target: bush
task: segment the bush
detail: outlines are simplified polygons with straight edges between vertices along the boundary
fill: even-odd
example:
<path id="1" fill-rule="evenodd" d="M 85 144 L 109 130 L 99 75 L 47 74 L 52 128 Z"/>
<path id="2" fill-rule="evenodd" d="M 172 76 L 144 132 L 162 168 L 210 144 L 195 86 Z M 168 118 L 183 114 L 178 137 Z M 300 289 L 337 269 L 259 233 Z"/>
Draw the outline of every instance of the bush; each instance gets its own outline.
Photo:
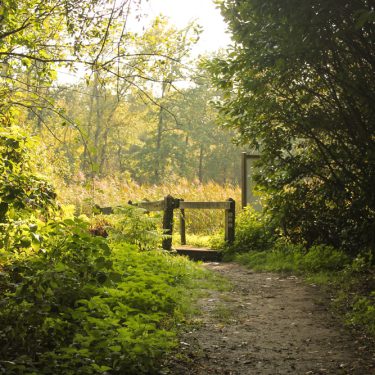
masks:
<path id="1" fill-rule="evenodd" d="M 299 245 L 294 245 L 280 239 L 281 240 L 276 241 L 274 246 L 271 250 L 265 251 L 255 251 L 236 255 L 235 260 L 257 271 L 289 272 L 298 272 L 304 252 L 303 246 Z"/>
<path id="2" fill-rule="evenodd" d="M 56 195 L 52 186 L 44 179 L 35 175 L 32 164 L 30 161 L 31 158 L 29 153 L 30 143 L 27 137 L 16 127 L 4 127 L 0 125 L 0 223 L 5 223 L 15 218 L 28 216 L 32 213 L 38 213 L 48 217 L 56 208 L 55 200 Z"/>
<path id="3" fill-rule="evenodd" d="M 265 214 L 257 212 L 252 207 L 247 207 L 237 216 L 236 227 L 236 235 L 234 244 L 229 248 L 226 251 L 228 257 L 233 256 L 234 253 L 239 253 L 253 251 L 265 251 L 270 249 L 274 243 L 276 238 L 275 232 L 275 228 L 270 221 L 268 216 Z"/>
<path id="4" fill-rule="evenodd" d="M 347 314 L 347 324 L 366 326 L 369 332 L 375 337 L 375 292 L 373 292 L 368 296 L 357 296 L 352 306 L 352 311 Z"/>
<path id="5" fill-rule="evenodd" d="M 342 270 L 346 265 L 350 263 L 350 259 L 343 251 L 337 250 L 331 246 L 321 245 L 315 245 L 310 248 L 306 254 L 302 257 L 300 267 L 303 270 L 307 272 L 337 271 Z"/>
<path id="6" fill-rule="evenodd" d="M 140 250 L 153 250 L 161 247 L 161 242 L 164 235 L 161 226 L 162 221 L 160 213 L 156 213 L 146 214 L 146 210 L 132 206 L 126 206 L 115 209 L 115 215 L 110 215 L 111 224 L 112 224 L 109 230 L 112 239 L 118 242 L 121 241 L 137 245 Z"/>

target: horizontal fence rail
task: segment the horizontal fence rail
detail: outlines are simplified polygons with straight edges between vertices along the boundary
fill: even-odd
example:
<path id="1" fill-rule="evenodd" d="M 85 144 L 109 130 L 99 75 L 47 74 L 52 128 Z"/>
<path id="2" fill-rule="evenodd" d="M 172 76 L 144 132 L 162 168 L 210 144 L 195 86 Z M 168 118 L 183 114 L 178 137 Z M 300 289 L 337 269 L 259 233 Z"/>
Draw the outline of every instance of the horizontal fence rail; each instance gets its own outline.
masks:
<path id="1" fill-rule="evenodd" d="M 163 211 L 165 208 L 165 201 L 163 200 L 159 200 L 161 201 L 147 201 L 137 202 L 135 203 L 129 202 L 129 204 L 139 207 L 151 212 L 152 211 Z"/>
<path id="2" fill-rule="evenodd" d="M 103 207 L 95 206 L 95 209 L 99 211 L 100 213 L 105 215 L 109 215 L 114 213 L 114 208 L 110 207 Z"/>
<path id="3" fill-rule="evenodd" d="M 215 202 L 200 202 L 184 201 L 180 201 L 179 208 L 182 209 L 226 209 L 224 210 L 230 209 L 230 203 L 229 201 Z"/>

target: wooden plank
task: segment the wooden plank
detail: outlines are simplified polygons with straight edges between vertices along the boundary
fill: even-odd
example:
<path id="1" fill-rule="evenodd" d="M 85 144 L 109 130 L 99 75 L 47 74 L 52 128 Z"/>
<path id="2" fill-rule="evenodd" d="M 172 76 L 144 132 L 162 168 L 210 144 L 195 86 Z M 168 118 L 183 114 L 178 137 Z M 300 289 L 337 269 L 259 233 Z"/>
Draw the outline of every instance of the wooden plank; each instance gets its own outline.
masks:
<path id="1" fill-rule="evenodd" d="M 176 248 L 176 252 L 180 255 L 184 255 L 189 257 L 190 259 L 198 261 L 214 262 L 218 262 L 221 261 L 222 255 L 222 253 L 218 251 L 204 248 L 195 248 L 183 246 L 182 247 Z"/>
<path id="2" fill-rule="evenodd" d="M 114 209 L 111 207 L 102 207 L 96 206 L 96 207 L 100 212 L 101 213 L 104 215 L 109 215 L 114 213 Z"/>
<path id="3" fill-rule="evenodd" d="M 160 200 L 162 201 L 154 201 L 150 202 L 146 201 L 134 203 L 133 205 L 144 209 L 148 211 L 160 211 L 164 210 L 165 206 L 164 205 L 164 200 Z"/>
<path id="4" fill-rule="evenodd" d="M 231 206 L 230 202 L 226 201 L 218 202 L 220 201 L 214 202 L 198 202 L 180 201 L 179 208 L 182 209 L 223 209 L 228 210 L 232 207 Z"/>

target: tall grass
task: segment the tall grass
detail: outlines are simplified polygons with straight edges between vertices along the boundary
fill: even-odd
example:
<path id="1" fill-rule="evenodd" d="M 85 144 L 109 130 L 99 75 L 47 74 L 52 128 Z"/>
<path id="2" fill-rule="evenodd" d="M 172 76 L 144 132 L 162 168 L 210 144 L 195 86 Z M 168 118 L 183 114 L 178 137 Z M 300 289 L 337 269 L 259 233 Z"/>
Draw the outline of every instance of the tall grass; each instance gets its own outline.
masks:
<path id="1" fill-rule="evenodd" d="M 165 183 L 161 185 L 140 185 L 133 181 L 125 180 L 118 178 L 105 178 L 107 179 L 96 180 L 89 184 L 84 184 L 86 182 L 77 180 L 72 184 L 66 184 L 59 181 L 55 184 L 58 188 L 58 196 L 61 203 L 66 205 L 69 204 L 76 206 L 76 212 L 90 214 L 93 203 L 103 206 L 110 206 L 125 205 L 130 200 L 134 202 L 145 200 L 160 200 L 169 194 L 176 198 L 180 198 L 191 201 L 224 201 L 231 197 L 237 202 L 237 209 L 240 209 L 240 188 L 236 185 L 232 185 L 228 184 L 223 186 L 214 182 L 209 182 L 202 185 L 196 181 L 191 182 L 185 179 L 178 180 L 178 182 Z M 186 210 L 186 223 L 187 233 L 196 234 L 210 234 L 215 233 L 223 229 L 224 217 L 224 210 Z M 176 209 L 175 214 L 178 222 L 179 213 Z"/>

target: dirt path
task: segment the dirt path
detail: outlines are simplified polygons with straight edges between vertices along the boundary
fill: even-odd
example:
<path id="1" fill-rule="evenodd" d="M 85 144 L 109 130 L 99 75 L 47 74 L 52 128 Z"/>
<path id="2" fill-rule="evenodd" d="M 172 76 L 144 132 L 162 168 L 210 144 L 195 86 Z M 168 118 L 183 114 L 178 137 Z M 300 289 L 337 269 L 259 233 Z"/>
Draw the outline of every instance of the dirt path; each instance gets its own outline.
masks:
<path id="1" fill-rule="evenodd" d="M 182 375 L 189 374 L 201 375 L 216 374 L 266 375 L 285 374 L 307 375 L 330 374 L 370 375 L 375 373 L 375 353 L 369 343 L 358 338 L 353 338 L 332 316 L 327 308 L 329 299 L 312 286 L 308 286 L 295 277 L 285 277 L 277 274 L 255 273 L 236 264 L 218 263 L 210 263 L 206 266 L 229 279 L 233 285 L 232 290 L 224 292 L 213 291 L 199 302 L 203 314 L 190 331 L 185 333 L 181 340 L 182 352 L 174 356 L 163 371 L 164 374 Z"/>

